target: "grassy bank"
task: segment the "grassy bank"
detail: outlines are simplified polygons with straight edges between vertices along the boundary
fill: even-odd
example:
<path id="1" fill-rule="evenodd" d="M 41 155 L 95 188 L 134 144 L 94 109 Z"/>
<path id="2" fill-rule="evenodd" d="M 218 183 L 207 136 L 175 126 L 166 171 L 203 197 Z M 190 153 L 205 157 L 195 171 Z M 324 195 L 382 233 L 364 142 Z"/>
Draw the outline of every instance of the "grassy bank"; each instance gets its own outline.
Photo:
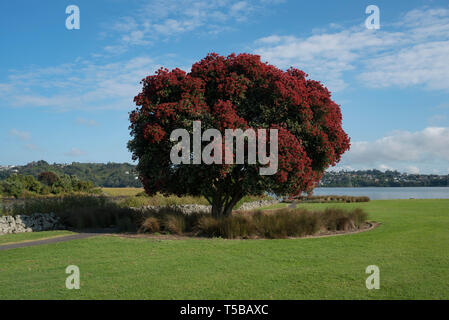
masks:
<path id="1" fill-rule="evenodd" d="M 381 226 L 371 231 L 356 234 L 323 238 L 266 240 L 233 240 L 211 239 L 165 240 L 135 239 L 103 236 L 87 239 L 41 246 L 0 251 L 0 299 L 79 299 L 83 298 L 100 299 L 314 299 L 449 299 L 449 225 L 449 200 L 394 200 L 341 204 L 302 204 L 301 208 L 322 209 L 328 207 L 361 208 L 368 212 L 370 219 L 381 222 Z M 81 272 L 81 290 L 65 290 L 65 268 L 71 264 L 79 265 Z M 367 290 L 365 286 L 365 267 L 374 264 L 380 267 L 380 290 Z"/>

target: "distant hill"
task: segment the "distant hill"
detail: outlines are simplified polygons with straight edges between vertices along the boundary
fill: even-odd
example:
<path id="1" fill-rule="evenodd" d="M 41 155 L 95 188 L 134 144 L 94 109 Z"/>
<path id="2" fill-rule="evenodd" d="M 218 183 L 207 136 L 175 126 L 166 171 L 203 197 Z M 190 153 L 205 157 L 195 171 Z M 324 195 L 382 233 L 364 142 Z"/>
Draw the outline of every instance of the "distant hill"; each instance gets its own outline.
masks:
<path id="1" fill-rule="evenodd" d="M 425 186 L 436 187 L 449 186 L 449 175 L 435 175 L 413 174 L 401 173 L 397 171 L 388 171 L 383 172 L 379 170 L 359 170 L 357 171 L 326 172 L 323 177 L 318 186 L 321 187 L 427 187 Z"/>
<path id="2" fill-rule="evenodd" d="M 95 186 L 104 187 L 143 187 L 137 178 L 137 174 L 134 165 L 127 163 L 109 163 L 105 164 L 97 163 L 79 163 L 75 162 L 71 164 L 50 164 L 42 160 L 41 161 L 33 162 L 23 166 L 16 166 L 0 167 L 0 180 L 4 179 L 14 173 L 29 174 L 35 177 L 40 173 L 46 171 L 52 171 L 60 175 L 63 174 L 74 175 L 84 181 L 92 181 Z M 352 171 L 326 172 L 317 187 L 400 187 L 449 186 L 449 175 L 425 175 L 401 173 L 397 171 L 363 170 Z"/>
<path id="3" fill-rule="evenodd" d="M 134 165 L 127 163 L 108 163 L 104 164 L 98 163 L 80 163 L 74 162 L 71 164 L 50 164 L 42 160 L 41 161 L 31 162 L 24 166 L 4 167 L 0 167 L 0 179 L 5 179 L 10 175 L 15 173 L 32 175 L 36 178 L 39 173 L 46 171 L 52 171 L 59 175 L 65 174 L 78 177 L 80 180 L 93 182 L 95 186 L 104 187 L 140 187 L 142 186 L 140 182 L 137 178 L 137 174 Z"/>

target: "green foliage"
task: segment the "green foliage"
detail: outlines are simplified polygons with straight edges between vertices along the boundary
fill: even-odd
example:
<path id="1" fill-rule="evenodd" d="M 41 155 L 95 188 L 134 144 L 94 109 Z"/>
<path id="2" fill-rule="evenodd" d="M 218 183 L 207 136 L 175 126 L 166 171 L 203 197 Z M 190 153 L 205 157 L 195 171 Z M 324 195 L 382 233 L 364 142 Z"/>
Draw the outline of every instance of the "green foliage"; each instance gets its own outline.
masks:
<path id="1" fill-rule="evenodd" d="M 41 182 L 36 180 L 32 175 L 13 174 L 5 180 L 0 182 L 1 195 L 10 196 L 17 198 L 22 197 L 28 197 L 52 194 L 56 195 L 61 194 L 69 194 L 75 192 L 93 193 L 96 192 L 92 183 L 79 180 L 76 176 L 70 176 L 66 175 L 58 176 L 55 175 L 50 177 L 46 175 L 44 176 L 40 176 Z M 50 186 L 49 183 L 53 183 Z"/>
<path id="2" fill-rule="evenodd" d="M 8 210 L 7 209 L 4 204 L 0 202 L 0 216 L 4 216 L 9 214 Z"/>
<path id="3" fill-rule="evenodd" d="M 56 214 L 64 212 L 70 209 L 83 208 L 91 208 L 95 207 L 99 208 L 106 207 L 111 201 L 105 197 L 100 196 L 82 195 L 68 195 L 66 196 L 60 196 L 40 198 L 28 198 L 13 202 L 10 208 L 12 215 L 23 214 L 27 215 L 35 213 L 56 213 Z"/>
<path id="4" fill-rule="evenodd" d="M 12 196 L 16 198 L 26 194 L 31 193 L 39 194 L 41 188 L 41 184 L 35 180 L 33 176 L 29 175 L 12 175 L 5 180 L 1 183 L 2 187 L 2 194 L 8 196 Z"/>
<path id="5" fill-rule="evenodd" d="M 43 172 L 38 175 L 38 181 L 48 186 L 51 186 L 58 181 L 59 178 L 58 175 L 53 172 L 45 171 L 47 172 Z"/>
<path id="6" fill-rule="evenodd" d="M 153 196 L 149 196 L 145 194 L 139 194 L 133 197 L 128 197 L 124 199 L 118 201 L 119 205 L 123 207 L 132 207 L 155 206 L 180 205 L 188 204 L 192 204 L 209 205 L 208 201 L 204 197 L 196 196 L 198 197 L 190 196 L 184 196 L 180 197 L 175 195 L 165 196 L 159 193 Z"/>
<path id="7" fill-rule="evenodd" d="M 40 174 L 49 172 L 61 176 L 65 175 L 78 177 L 81 181 L 91 181 L 95 186 L 110 187 L 140 187 L 142 186 L 140 182 L 136 177 L 135 166 L 127 163 L 108 163 L 104 164 L 96 163 L 80 163 L 74 162 L 71 164 L 50 164 L 42 160 L 40 161 L 28 163 L 27 165 L 13 167 L 20 174 L 32 175 L 37 179 Z M 2 180 L 13 174 L 12 171 L 0 171 L 0 180 Z"/>

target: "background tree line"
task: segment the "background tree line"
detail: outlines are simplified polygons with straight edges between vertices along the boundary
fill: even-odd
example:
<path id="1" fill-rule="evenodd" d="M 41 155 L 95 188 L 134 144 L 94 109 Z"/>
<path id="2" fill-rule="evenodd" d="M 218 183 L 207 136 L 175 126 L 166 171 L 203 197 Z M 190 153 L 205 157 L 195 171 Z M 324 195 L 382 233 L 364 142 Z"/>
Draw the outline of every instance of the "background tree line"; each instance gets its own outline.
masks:
<path id="1" fill-rule="evenodd" d="M 41 160 L 42 161 L 32 162 L 26 165 L 0 170 L 0 182 L 15 174 L 30 175 L 37 179 L 39 174 L 43 172 L 53 172 L 60 176 L 64 175 L 73 176 L 82 181 L 90 181 L 96 187 L 142 187 L 141 182 L 136 178 L 137 174 L 134 165 L 127 163 L 85 163 L 59 164 L 50 164 Z M 438 175 L 410 174 L 393 171 L 388 170 L 384 172 L 376 169 L 372 170 L 342 171 L 336 172 L 326 172 L 323 177 L 318 186 L 321 187 L 409 187 L 440 186 L 449 186 L 449 175 Z"/>
<path id="2" fill-rule="evenodd" d="M 74 162 L 71 164 L 50 164 L 42 160 L 41 161 L 33 162 L 23 166 L 17 166 L 13 168 L 5 169 L 0 171 L 0 180 L 3 180 L 15 173 L 25 175 L 30 175 L 37 179 L 39 174 L 43 172 L 53 172 L 60 176 L 63 175 L 74 176 L 83 181 L 91 181 L 95 187 L 141 187 L 141 184 L 137 177 L 135 166 L 127 163 L 108 163 L 104 164 L 100 163 L 80 163 Z"/>
<path id="3" fill-rule="evenodd" d="M 36 180 L 32 175 L 18 174 L 16 173 L 11 175 L 4 180 L 0 181 L 0 195 L 13 197 L 17 198 L 22 197 L 31 197 L 39 195 L 46 195 L 55 194 L 53 195 L 76 193 L 76 192 L 91 193 L 99 192 L 90 181 L 82 181 L 75 176 L 63 175 L 58 175 L 53 172 L 46 171 L 39 174 Z"/>
<path id="4" fill-rule="evenodd" d="M 319 184 L 319 187 L 442 187 L 449 186 L 449 175 L 423 174 L 413 174 L 401 173 L 397 171 L 388 170 L 384 172 L 375 169 L 373 170 L 341 171 L 339 172 L 326 172 Z"/>

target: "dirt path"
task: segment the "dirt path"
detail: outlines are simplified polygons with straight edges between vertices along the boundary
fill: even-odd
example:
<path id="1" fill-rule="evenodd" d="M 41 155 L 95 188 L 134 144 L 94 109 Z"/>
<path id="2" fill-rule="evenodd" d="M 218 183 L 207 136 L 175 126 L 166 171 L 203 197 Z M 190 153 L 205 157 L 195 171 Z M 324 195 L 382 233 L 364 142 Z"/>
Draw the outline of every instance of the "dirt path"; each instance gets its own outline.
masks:
<path id="1" fill-rule="evenodd" d="M 98 233 L 79 233 L 71 235 L 54 237 L 55 238 L 40 239 L 42 240 L 29 241 L 0 245 L 0 251 L 25 247 L 40 245 L 55 243 L 68 241 L 87 238 L 100 235 L 102 235 Z"/>

